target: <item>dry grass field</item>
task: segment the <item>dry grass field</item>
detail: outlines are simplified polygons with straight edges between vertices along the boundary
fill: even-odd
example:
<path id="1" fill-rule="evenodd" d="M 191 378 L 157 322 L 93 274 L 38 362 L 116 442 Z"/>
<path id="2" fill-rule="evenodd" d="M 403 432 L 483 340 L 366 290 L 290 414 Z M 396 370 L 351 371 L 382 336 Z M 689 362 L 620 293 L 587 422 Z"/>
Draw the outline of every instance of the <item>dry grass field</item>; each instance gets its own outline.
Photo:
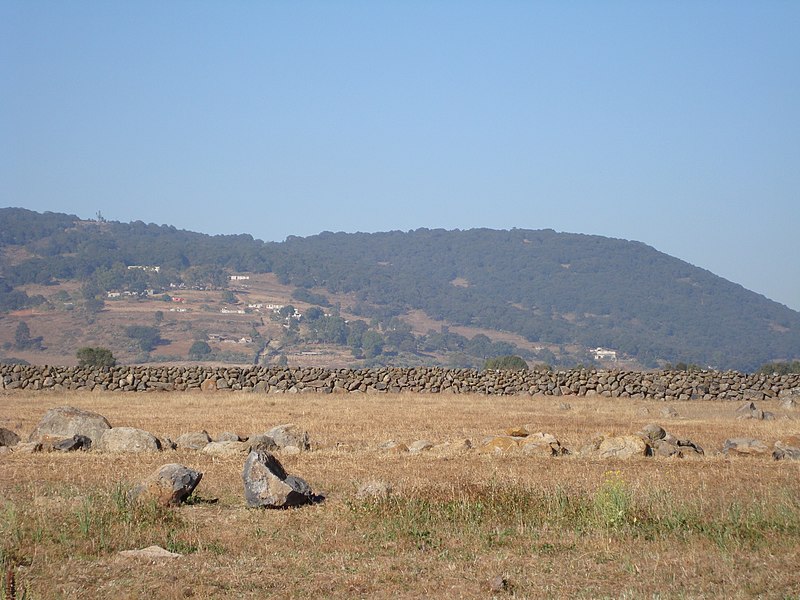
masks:
<path id="1" fill-rule="evenodd" d="M 48 453 L 0 455 L 0 546 L 4 572 L 15 573 L 16 598 L 503 598 L 799 598 L 800 587 L 800 462 L 725 456 L 718 453 L 726 437 L 760 437 L 768 444 L 800 433 L 800 421 L 768 401 L 758 407 L 777 413 L 774 421 L 736 420 L 736 404 L 717 402 L 679 403 L 676 418 L 660 418 L 661 403 L 607 398 L 570 398 L 571 410 L 560 410 L 558 398 L 431 395 L 291 395 L 161 393 L 126 395 L 109 393 L 61 394 L 12 393 L 0 396 L 0 424 L 26 437 L 49 407 L 71 405 L 101 413 L 115 426 L 130 426 L 173 437 L 205 428 L 213 437 L 226 430 L 248 435 L 291 421 L 310 432 L 313 451 L 279 457 L 289 473 L 305 478 L 327 500 L 309 507 L 275 511 L 248 509 L 243 499 L 241 473 L 245 457 L 215 458 L 189 450 L 144 454 Z M 379 448 L 384 440 L 446 442 L 475 441 L 525 423 L 555 435 L 574 454 L 556 458 L 436 450 L 419 454 L 391 454 Z M 706 449 L 706 457 L 694 459 L 637 458 L 625 461 L 580 457 L 576 451 L 596 433 L 634 433 L 653 421 L 679 437 L 690 438 Z M 129 504 L 125 492 L 162 464 L 176 461 L 205 473 L 189 503 L 170 510 Z M 386 501 L 358 500 L 358 485 L 373 478 L 392 484 L 393 495 Z M 122 557 L 120 551 L 155 545 L 182 554 L 180 558 L 151 560 Z M 491 588 L 489 582 L 499 576 L 507 583 Z"/>

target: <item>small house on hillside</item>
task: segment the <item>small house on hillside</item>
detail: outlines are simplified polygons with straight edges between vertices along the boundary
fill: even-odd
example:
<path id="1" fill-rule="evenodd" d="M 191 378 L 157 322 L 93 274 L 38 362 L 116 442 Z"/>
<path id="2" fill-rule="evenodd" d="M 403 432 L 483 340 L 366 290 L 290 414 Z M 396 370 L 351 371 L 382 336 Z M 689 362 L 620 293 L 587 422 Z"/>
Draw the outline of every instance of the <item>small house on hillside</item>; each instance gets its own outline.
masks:
<path id="1" fill-rule="evenodd" d="M 592 350 L 595 360 L 606 361 L 617 361 L 617 352 L 614 350 L 606 349 L 599 347 Z"/>

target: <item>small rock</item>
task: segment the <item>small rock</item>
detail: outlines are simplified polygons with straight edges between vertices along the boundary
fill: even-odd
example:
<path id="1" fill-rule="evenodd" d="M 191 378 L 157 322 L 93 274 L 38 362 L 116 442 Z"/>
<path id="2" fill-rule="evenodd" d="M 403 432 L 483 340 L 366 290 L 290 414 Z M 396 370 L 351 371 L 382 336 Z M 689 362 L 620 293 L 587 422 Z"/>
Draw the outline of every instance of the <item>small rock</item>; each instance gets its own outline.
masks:
<path id="1" fill-rule="evenodd" d="M 488 587 L 490 592 L 494 593 L 498 593 L 507 592 L 511 590 L 511 586 L 509 580 L 503 575 L 497 575 L 491 579 L 488 583 Z"/>
<path id="2" fill-rule="evenodd" d="M 484 441 L 482 445 L 478 449 L 478 453 L 489 454 L 503 454 L 518 449 L 518 443 L 516 439 L 510 436 L 493 436 Z"/>
<path id="3" fill-rule="evenodd" d="M 627 435 L 607 438 L 602 441 L 598 449 L 599 457 L 606 459 L 610 458 L 623 459 L 628 459 L 637 456 L 647 456 L 650 452 L 650 446 L 638 436 Z"/>
<path id="4" fill-rule="evenodd" d="M 378 448 L 389 453 L 405 453 L 409 452 L 409 448 L 405 444 L 398 442 L 394 440 L 389 440 L 382 443 Z"/>
<path id="5" fill-rule="evenodd" d="M 779 405 L 781 409 L 788 410 L 795 410 L 797 407 L 797 402 L 792 397 L 788 397 L 781 400 Z"/>
<path id="6" fill-rule="evenodd" d="M 21 442 L 13 447 L 14 452 L 19 453 L 29 453 L 27 454 L 43 451 L 43 447 L 41 442 Z"/>
<path id="7" fill-rule="evenodd" d="M 183 449 L 202 450 L 206 445 L 212 441 L 209 435 L 205 430 L 200 432 L 196 432 L 184 433 L 176 438 L 175 442 L 178 449 Z"/>
<path id="8" fill-rule="evenodd" d="M 784 445 L 778 442 L 775 445 L 772 455 L 775 460 L 800 460 L 800 448 L 791 446 Z"/>
<path id="9" fill-rule="evenodd" d="M 213 441 L 220 442 L 225 442 L 229 441 L 238 442 L 243 441 L 238 434 L 231 432 L 223 432 L 217 436 L 217 438 Z"/>
<path id="10" fill-rule="evenodd" d="M 565 402 L 561 402 L 560 404 L 559 402 L 559 410 L 566 411 L 570 411 L 572 408 L 570 403 Z"/>
<path id="11" fill-rule="evenodd" d="M 675 418 L 678 416 L 678 412 L 673 408 L 668 406 L 664 407 L 660 410 L 660 416 L 664 418 Z"/>
<path id="12" fill-rule="evenodd" d="M 518 426 L 514 427 L 506 428 L 505 433 L 506 435 L 514 437 L 526 437 L 530 434 L 526 426 Z"/>
<path id="13" fill-rule="evenodd" d="M 234 456 L 249 453 L 250 451 L 250 447 L 248 443 L 236 441 L 222 441 L 218 442 L 209 442 L 201 451 L 202 453 L 217 457 L 226 456 Z"/>
<path id="14" fill-rule="evenodd" d="M 766 444 L 761 440 L 749 438 L 734 438 L 725 440 L 723 447 L 723 453 L 727 455 L 757 456 L 766 454 L 768 451 Z"/>
<path id="15" fill-rule="evenodd" d="M 250 451 L 255 451 L 259 450 L 272 451 L 278 450 L 279 446 L 275 442 L 273 438 L 264 433 L 259 434 L 254 434 L 249 436 L 247 442 Z"/>
<path id="16" fill-rule="evenodd" d="M 200 386 L 201 391 L 209 393 L 213 393 L 217 391 L 217 384 L 216 379 L 210 378 L 203 381 Z"/>
<path id="17" fill-rule="evenodd" d="M 559 456 L 569 454 L 568 450 L 562 446 L 555 436 L 547 433 L 539 432 L 530 435 L 520 443 L 522 453 L 528 456 Z"/>
<path id="18" fill-rule="evenodd" d="M 4 428 L 0 428 L 0 447 L 7 446 L 9 447 L 14 446 L 20 442 L 20 437 L 14 432 L 8 429 Z"/>
<path id="19" fill-rule="evenodd" d="M 414 442 L 408 447 L 408 451 L 413 454 L 421 453 L 422 452 L 426 452 L 430 450 L 434 447 L 433 443 L 427 440 L 419 440 Z"/>
<path id="20" fill-rule="evenodd" d="M 202 473 L 179 464 L 172 463 L 164 465 L 149 476 L 129 493 L 129 499 L 139 501 L 154 501 L 161 506 L 173 506 L 181 503 L 191 494 L 202 479 Z"/>
<path id="21" fill-rule="evenodd" d="M 666 436 L 666 431 L 660 426 L 656 424 L 647 424 L 642 430 L 639 435 L 647 441 L 652 442 L 658 440 L 663 440 Z"/>
<path id="22" fill-rule="evenodd" d="M 69 452 L 81 450 L 89 450 L 92 445 L 92 440 L 86 436 L 77 434 L 73 436 L 65 438 L 61 436 L 53 435 L 46 435 L 42 436 L 40 444 L 40 450 L 47 452 Z"/>
<path id="23" fill-rule="evenodd" d="M 309 435 L 307 431 L 302 430 L 295 425 L 290 423 L 277 426 L 266 432 L 266 435 L 273 439 L 278 448 L 284 448 L 287 446 L 295 446 L 305 451 L 310 449 Z"/>
<path id="24" fill-rule="evenodd" d="M 160 450 L 161 446 L 159 440 L 154 436 L 148 432 L 140 429 L 129 427 L 115 427 L 105 431 L 96 445 L 97 451 L 110 452 L 156 452 Z"/>
<path id="25" fill-rule="evenodd" d="M 389 498 L 393 489 L 390 483 L 382 480 L 371 480 L 360 485 L 356 493 L 356 499 L 361 500 L 383 501 Z"/>
<path id="26" fill-rule="evenodd" d="M 753 411 L 757 410 L 756 405 L 752 402 L 746 402 L 741 405 L 736 409 L 736 413 L 743 414 L 749 414 Z"/>
<path id="27" fill-rule="evenodd" d="M 158 546 L 154 545 L 141 549 L 120 551 L 118 555 L 131 558 L 142 558 L 150 560 L 161 559 L 172 559 L 181 557 L 181 554 L 171 552 Z"/>

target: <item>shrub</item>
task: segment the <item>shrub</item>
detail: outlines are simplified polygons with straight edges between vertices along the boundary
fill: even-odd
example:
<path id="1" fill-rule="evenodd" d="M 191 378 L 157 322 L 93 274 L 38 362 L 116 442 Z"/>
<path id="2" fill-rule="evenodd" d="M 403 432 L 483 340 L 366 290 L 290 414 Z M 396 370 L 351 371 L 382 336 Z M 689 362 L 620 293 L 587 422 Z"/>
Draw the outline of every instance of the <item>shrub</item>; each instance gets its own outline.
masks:
<path id="1" fill-rule="evenodd" d="M 526 361 L 520 357 L 515 355 L 507 355 L 487 359 L 484 364 L 484 370 L 528 370 L 529 367 Z"/>
<path id="2" fill-rule="evenodd" d="M 80 367 L 112 367 L 116 365 L 116 360 L 111 351 L 108 349 L 100 347 L 80 347 L 76 354 Z"/>

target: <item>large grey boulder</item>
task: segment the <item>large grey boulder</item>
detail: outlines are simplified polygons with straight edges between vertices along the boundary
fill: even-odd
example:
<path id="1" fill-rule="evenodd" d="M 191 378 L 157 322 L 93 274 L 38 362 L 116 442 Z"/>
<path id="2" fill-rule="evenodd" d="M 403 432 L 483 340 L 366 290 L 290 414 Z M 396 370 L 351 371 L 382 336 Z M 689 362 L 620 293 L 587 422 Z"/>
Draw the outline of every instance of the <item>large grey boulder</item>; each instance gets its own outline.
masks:
<path id="1" fill-rule="evenodd" d="M 129 492 L 129 499 L 141 502 L 152 501 L 162 506 L 173 506 L 181 503 L 191 494 L 202 479 L 202 473 L 179 464 L 171 463 L 162 466 Z"/>
<path id="2" fill-rule="evenodd" d="M 30 442 L 41 441 L 44 436 L 55 436 L 63 439 L 78 435 L 87 436 L 94 444 L 98 441 L 106 430 L 111 429 L 111 425 L 105 417 L 96 413 L 69 406 L 63 406 L 48 410 L 29 437 Z"/>
<path id="3" fill-rule="evenodd" d="M 0 446 L 7 446 L 11 447 L 14 446 L 20 442 L 20 437 L 14 432 L 8 429 L 4 428 L 0 428 Z"/>
<path id="4" fill-rule="evenodd" d="M 245 498 L 249 507 L 258 508 L 285 508 L 299 506 L 312 503 L 315 498 L 309 484 L 301 478 L 293 476 L 287 474 L 280 462 L 272 453 L 262 450 L 250 452 L 245 462 L 242 474 Z"/>
<path id="5" fill-rule="evenodd" d="M 148 432 L 140 429 L 129 427 L 116 427 L 105 431 L 98 442 L 94 445 L 96 450 L 107 452 L 155 452 L 161 450 L 161 445 L 159 441 L 155 436 Z"/>

